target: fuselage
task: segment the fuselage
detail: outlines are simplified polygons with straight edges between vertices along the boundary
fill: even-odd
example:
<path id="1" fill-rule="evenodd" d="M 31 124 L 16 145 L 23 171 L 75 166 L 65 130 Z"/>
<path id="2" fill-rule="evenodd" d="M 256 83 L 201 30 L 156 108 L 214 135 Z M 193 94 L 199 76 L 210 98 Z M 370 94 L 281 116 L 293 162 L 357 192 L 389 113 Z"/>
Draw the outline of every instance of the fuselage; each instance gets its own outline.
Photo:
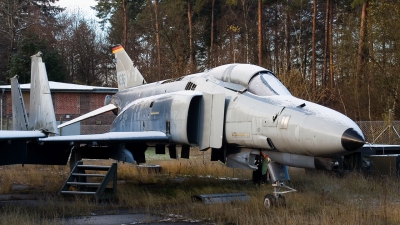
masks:
<path id="1" fill-rule="evenodd" d="M 232 64 L 219 67 L 212 70 L 179 78 L 147 84 L 120 91 L 113 97 L 113 101 L 118 107 L 119 114 L 111 126 L 111 131 L 117 132 L 158 130 L 168 133 L 167 126 L 162 125 L 167 118 L 154 117 L 159 126 L 145 126 L 144 120 L 152 116 L 151 112 L 132 106 L 132 102 L 154 96 L 158 96 L 181 91 L 194 91 L 210 93 L 221 93 L 225 94 L 223 144 L 227 146 L 235 146 L 252 149 L 273 151 L 301 155 L 320 157 L 333 157 L 354 151 L 361 147 L 364 142 L 364 138 L 360 129 L 351 119 L 336 111 L 317 104 L 294 97 L 289 92 L 270 71 L 257 66 L 244 64 Z M 174 114 L 170 112 L 165 112 L 160 115 Z M 160 116 L 159 112 L 154 116 Z"/>

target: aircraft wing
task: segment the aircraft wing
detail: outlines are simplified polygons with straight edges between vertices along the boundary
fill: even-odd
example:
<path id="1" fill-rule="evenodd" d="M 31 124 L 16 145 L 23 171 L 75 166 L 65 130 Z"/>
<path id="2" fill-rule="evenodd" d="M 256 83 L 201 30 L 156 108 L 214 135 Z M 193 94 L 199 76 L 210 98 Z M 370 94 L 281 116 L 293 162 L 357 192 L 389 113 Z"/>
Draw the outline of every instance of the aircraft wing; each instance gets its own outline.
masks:
<path id="1" fill-rule="evenodd" d="M 32 164 L 55 165 L 64 165 L 67 163 L 70 152 L 70 146 L 66 146 L 50 145 L 45 146 L 39 145 L 37 141 L 41 138 L 45 138 L 46 134 L 40 131 L 18 131 L 2 130 L 0 133 L 0 165 L 23 164 Z"/>
<path id="2" fill-rule="evenodd" d="M 78 143 L 99 142 L 107 143 L 118 142 L 116 143 L 123 142 L 168 142 L 169 140 L 168 136 L 162 132 L 154 131 L 145 131 L 143 132 L 111 132 L 99 134 L 82 135 L 60 136 L 56 136 L 44 138 L 39 139 L 40 142 L 71 142 Z"/>
<path id="3" fill-rule="evenodd" d="M 19 131 L 7 130 L 3 130 L 1 131 L 0 132 L 0 140 L 15 140 L 20 139 L 22 140 L 40 138 L 45 138 L 46 136 L 43 132 L 39 131 Z"/>
<path id="4" fill-rule="evenodd" d="M 137 162 L 140 163 L 145 162 L 144 152 L 147 148 L 147 143 L 168 143 L 171 141 L 169 136 L 162 132 L 156 131 L 145 131 L 141 132 L 111 132 L 100 134 L 82 135 L 60 136 L 56 136 L 44 138 L 40 138 L 38 141 L 39 149 L 48 149 L 53 148 L 53 152 L 66 149 L 74 149 L 70 158 L 102 159 L 114 159 L 120 161 L 131 163 Z"/>

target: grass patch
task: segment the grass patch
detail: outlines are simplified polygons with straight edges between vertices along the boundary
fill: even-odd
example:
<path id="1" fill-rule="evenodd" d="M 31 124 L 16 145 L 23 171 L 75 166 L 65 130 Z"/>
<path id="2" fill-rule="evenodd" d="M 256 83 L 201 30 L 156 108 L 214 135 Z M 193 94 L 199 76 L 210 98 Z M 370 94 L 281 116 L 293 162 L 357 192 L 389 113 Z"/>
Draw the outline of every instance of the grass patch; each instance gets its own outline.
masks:
<path id="1" fill-rule="evenodd" d="M 161 174 L 135 166 L 135 165 L 118 163 L 118 180 L 117 199 L 107 202 L 97 203 L 90 198 L 80 197 L 66 198 L 56 195 L 67 178 L 69 166 L 28 166 L 22 167 L 18 165 L 0 167 L 0 193 L 7 194 L 27 193 L 35 195 L 38 200 L 33 203 L 0 203 L 0 224 L 62 224 L 62 218 L 73 216 L 87 216 L 92 213 L 101 214 L 118 214 L 121 210 L 131 212 L 144 212 L 150 214 L 166 215 L 171 214 L 184 216 L 203 221 L 211 221 L 215 224 L 400 224 L 400 183 L 398 178 L 392 177 L 379 178 L 373 177 L 366 177 L 359 174 L 349 174 L 342 178 L 323 173 L 308 175 L 302 169 L 290 168 L 290 173 L 292 180 L 289 185 L 299 191 L 286 195 L 287 203 L 286 207 L 273 208 L 267 211 L 262 204 L 265 194 L 272 193 L 273 188 L 269 185 L 259 187 L 251 182 L 251 171 L 228 168 L 221 163 L 208 161 L 210 157 L 208 152 L 192 151 L 190 159 L 171 160 L 167 157 L 161 158 L 154 154 L 148 158 L 148 164 L 157 164 L 162 166 Z M 228 193 L 245 192 L 250 196 L 250 200 L 246 202 L 236 202 L 225 204 L 206 205 L 192 202 L 190 196 L 199 194 Z M 84 164 L 109 165 L 114 161 L 88 161 Z M 25 185 L 30 188 L 24 190 L 12 189 L 16 185 Z"/>

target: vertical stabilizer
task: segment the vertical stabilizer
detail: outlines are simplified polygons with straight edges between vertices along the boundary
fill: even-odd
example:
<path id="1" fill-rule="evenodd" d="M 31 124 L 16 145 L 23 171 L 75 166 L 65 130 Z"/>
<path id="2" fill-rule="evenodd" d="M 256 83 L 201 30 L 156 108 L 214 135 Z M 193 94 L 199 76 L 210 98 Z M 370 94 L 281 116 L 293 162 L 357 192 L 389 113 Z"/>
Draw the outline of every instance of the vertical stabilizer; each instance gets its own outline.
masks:
<path id="1" fill-rule="evenodd" d="M 28 119 L 24 102 L 19 83 L 18 82 L 18 77 L 16 74 L 14 77 L 10 78 L 11 82 L 11 86 L 12 106 L 13 126 L 13 130 L 27 131 L 28 129 Z"/>
<path id="2" fill-rule="evenodd" d="M 41 130 L 47 133 L 57 133 L 55 114 L 52 101 L 46 70 L 45 65 L 42 61 L 41 52 L 39 52 L 31 57 L 31 75 L 30 98 L 29 121 L 29 130 Z"/>
<path id="3" fill-rule="evenodd" d="M 118 89 L 119 91 L 144 84 L 146 82 L 141 74 L 135 66 L 134 66 L 132 61 L 124 49 L 121 45 L 117 45 L 119 46 L 115 46 L 112 50 L 113 54 L 115 54 L 116 64 L 117 77 L 118 85 Z"/>

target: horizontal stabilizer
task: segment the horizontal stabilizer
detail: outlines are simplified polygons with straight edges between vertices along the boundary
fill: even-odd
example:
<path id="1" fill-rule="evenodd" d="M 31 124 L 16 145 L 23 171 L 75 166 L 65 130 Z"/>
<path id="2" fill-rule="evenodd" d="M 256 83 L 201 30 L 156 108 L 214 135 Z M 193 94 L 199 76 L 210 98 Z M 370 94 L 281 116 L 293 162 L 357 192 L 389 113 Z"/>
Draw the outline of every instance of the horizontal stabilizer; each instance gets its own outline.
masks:
<path id="1" fill-rule="evenodd" d="M 107 105 L 95 110 L 83 115 L 78 117 L 74 119 L 59 125 L 57 128 L 61 128 L 69 125 L 86 119 L 102 114 L 113 110 L 118 108 L 116 106 L 112 104 L 109 104 Z"/>

